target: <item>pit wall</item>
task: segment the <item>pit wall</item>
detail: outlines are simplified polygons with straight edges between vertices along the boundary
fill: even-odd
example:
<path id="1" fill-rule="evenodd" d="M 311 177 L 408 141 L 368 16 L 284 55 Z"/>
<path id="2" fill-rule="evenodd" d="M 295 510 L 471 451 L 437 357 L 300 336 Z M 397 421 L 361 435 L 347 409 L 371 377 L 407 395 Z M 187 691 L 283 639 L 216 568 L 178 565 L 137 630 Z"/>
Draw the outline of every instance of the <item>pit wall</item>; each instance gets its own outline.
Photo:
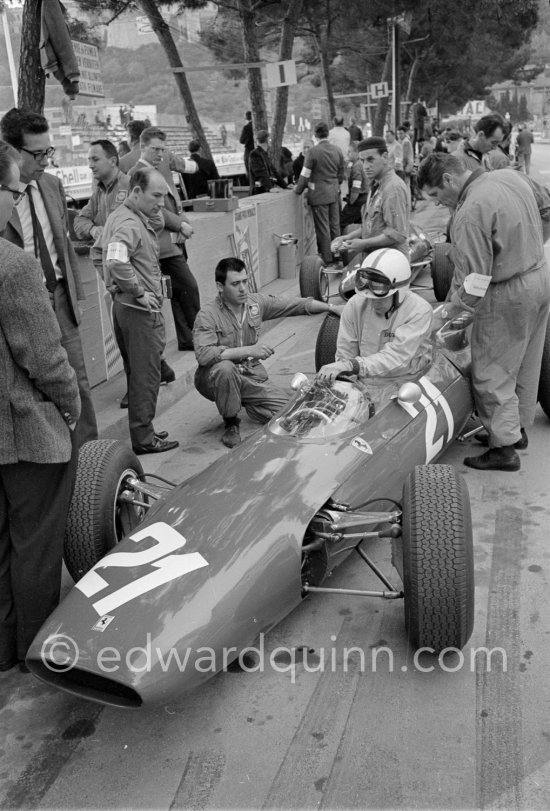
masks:
<path id="1" fill-rule="evenodd" d="M 292 191 L 282 191 L 241 198 L 236 209 L 229 211 L 200 213 L 191 211 L 188 215 L 194 229 L 193 237 L 186 243 L 189 265 L 198 282 L 202 303 L 212 299 L 216 294 L 213 270 L 220 259 L 230 256 L 240 256 L 247 265 L 252 287 L 261 290 L 279 277 L 278 250 L 281 234 L 292 234 L 297 238 L 296 251 L 296 275 L 303 257 L 316 252 L 314 228 L 311 213 L 303 197 L 299 197 Z M 80 251 L 78 257 L 87 297 L 82 316 L 81 333 L 90 386 L 94 386 L 122 371 L 122 363 L 113 337 L 110 312 L 110 298 L 97 274 L 85 249 Z M 166 321 L 167 343 L 175 338 L 174 326 L 169 304 L 167 300 L 163 309 Z"/>

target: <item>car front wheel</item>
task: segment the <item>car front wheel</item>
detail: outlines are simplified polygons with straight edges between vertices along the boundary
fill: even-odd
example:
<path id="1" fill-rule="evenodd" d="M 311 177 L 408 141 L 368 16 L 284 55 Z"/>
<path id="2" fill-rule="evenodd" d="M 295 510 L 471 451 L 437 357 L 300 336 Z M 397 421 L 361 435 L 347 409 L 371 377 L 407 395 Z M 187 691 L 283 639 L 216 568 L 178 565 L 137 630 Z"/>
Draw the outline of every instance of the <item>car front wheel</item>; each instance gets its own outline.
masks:
<path id="1" fill-rule="evenodd" d="M 539 380 L 538 395 L 538 400 L 546 416 L 550 419 L 550 318 L 546 328 L 546 333 Z"/>
<path id="2" fill-rule="evenodd" d="M 329 285 L 328 276 L 323 272 L 324 264 L 321 258 L 317 256 L 306 256 L 303 260 L 300 267 L 299 277 L 300 295 L 303 297 L 312 297 L 317 300 L 327 302 L 329 297 Z"/>
<path id="3" fill-rule="evenodd" d="M 472 524 L 468 491 L 464 480 L 453 466 L 432 464 L 425 466 L 417 466 L 405 481 L 403 496 L 403 572 L 405 603 L 405 623 L 410 644 L 414 649 L 425 648 L 437 654 L 446 648 L 462 649 L 472 633 L 474 614 L 474 582 Z"/>
<path id="4" fill-rule="evenodd" d="M 117 440 L 99 440 L 85 443 L 80 450 L 75 485 L 67 520 L 64 545 L 64 561 L 71 576 L 76 582 L 125 536 L 131 532 L 143 519 L 146 509 L 127 500 L 128 490 L 127 483 L 130 478 L 144 475 L 141 463 L 131 449 Z"/>

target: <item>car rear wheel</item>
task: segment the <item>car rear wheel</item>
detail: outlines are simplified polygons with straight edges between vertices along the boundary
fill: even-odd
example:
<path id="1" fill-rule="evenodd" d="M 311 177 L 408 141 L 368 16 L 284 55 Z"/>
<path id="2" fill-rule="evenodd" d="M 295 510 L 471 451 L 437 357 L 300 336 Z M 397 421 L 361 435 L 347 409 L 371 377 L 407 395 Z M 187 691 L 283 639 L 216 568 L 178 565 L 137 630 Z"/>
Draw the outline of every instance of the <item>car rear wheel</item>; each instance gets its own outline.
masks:
<path id="1" fill-rule="evenodd" d="M 317 336 L 315 351 L 315 369 L 317 373 L 322 366 L 335 362 L 335 357 L 338 331 L 340 320 L 336 315 L 328 313 L 322 323 Z"/>
<path id="2" fill-rule="evenodd" d="M 464 480 L 452 466 L 435 464 L 424 466 L 417 466 L 405 481 L 403 496 L 403 573 L 405 601 L 405 623 L 410 644 L 414 649 L 427 648 L 437 654 L 446 648 L 463 648 L 472 633 L 474 613 L 474 582 L 472 524 L 468 491 Z"/>
<path id="3" fill-rule="evenodd" d="M 441 243 L 436 243 L 433 248 L 433 256 L 431 270 L 435 299 L 440 302 L 445 300 L 450 289 L 454 271 L 454 267 L 449 255 L 451 244 L 446 241 Z"/>
<path id="4" fill-rule="evenodd" d="M 303 297 L 312 297 L 317 300 L 327 302 L 329 297 L 329 285 L 328 276 L 323 272 L 324 264 L 321 258 L 317 256 L 306 256 L 301 263 L 299 277 L 300 295 Z"/>
<path id="5" fill-rule="evenodd" d="M 550 419 L 550 318 L 546 328 L 546 333 L 539 380 L 538 395 L 538 400 L 546 416 Z"/>
<path id="6" fill-rule="evenodd" d="M 143 469 L 139 460 L 132 450 L 117 440 L 99 440 L 85 443 L 80 450 L 75 486 L 67 520 L 64 547 L 64 561 L 71 576 L 76 582 L 98 561 L 142 521 L 147 508 L 119 499 L 126 489 L 128 478 L 143 476 Z"/>

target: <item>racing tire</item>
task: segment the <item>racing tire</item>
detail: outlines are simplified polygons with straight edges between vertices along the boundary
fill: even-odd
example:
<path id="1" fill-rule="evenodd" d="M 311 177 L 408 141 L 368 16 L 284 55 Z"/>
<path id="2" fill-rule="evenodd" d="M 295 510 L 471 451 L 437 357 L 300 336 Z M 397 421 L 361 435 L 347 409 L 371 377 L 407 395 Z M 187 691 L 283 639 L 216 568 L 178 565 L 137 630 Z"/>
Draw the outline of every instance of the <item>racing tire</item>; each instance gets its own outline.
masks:
<path id="1" fill-rule="evenodd" d="M 538 400 L 546 416 L 550 419 L 550 318 L 547 323 L 545 339 L 539 380 L 538 393 Z"/>
<path id="2" fill-rule="evenodd" d="M 315 371 L 318 372 L 323 365 L 334 363 L 335 359 L 338 332 L 340 320 L 336 315 L 329 313 L 325 317 L 322 323 L 317 336 L 315 350 Z"/>
<path id="3" fill-rule="evenodd" d="M 80 450 L 74 491 L 69 509 L 64 542 L 64 561 L 73 580 L 77 581 L 127 534 L 141 522 L 146 508 L 117 503 L 118 496 L 128 476 L 138 477 L 143 475 L 142 465 L 132 450 L 117 440 L 98 440 L 85 443 Z"/>
<path id="4" fill-rule="evenodd" d="M 432 277 L 434 294 L 437 301 L 441 302 L 446 300 L 447 295 L 450 289 L 454 271 L 454 266 L 449 256 L 451 244 L 446 241 L 441 243 L 436 243 L 433 247 L 433 257 L 431 267 L 431 273 Z"/>
<path id="5" fill-rule="evenodd" d="M 300 295 L 305 298 L 311 297 L 319 301 L 327 302 L 329 297 L 329 284 L 328 277 L 323 273 L 324 265 L 323 260 L 317 256 L 305 256 L 300 266 L 299 279 Z"/>
<path id="6" fill-rule="evenodd" d="M 471 636 L 474 618 L 474 580 L 472 523 L 469 497 L 464 478 L 451 466 L 434 464 L 416 467 L 406 479 L 403 492 L 403 574 L 406 629 L 410 645 L 416 650 L 425 648 L 437 654 L 447 648 L 462 649 Z"/>

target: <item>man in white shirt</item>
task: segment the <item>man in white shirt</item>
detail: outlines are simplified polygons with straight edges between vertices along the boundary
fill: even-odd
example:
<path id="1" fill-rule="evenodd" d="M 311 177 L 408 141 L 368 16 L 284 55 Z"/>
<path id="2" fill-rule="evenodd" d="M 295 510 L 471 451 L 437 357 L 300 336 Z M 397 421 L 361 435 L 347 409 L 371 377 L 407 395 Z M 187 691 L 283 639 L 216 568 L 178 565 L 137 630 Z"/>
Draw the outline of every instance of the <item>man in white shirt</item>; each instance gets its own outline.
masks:
<path id="1" fill-rule="evenodd" d="M 346 158 L 351 138 L 349 131 L 344 126 L 344 121 L 342 117 L 335 116 L 334 121 L 334 127 L 329 130 L 328 141 L 339 148 L 342 152 L 344 158 Z"/>

